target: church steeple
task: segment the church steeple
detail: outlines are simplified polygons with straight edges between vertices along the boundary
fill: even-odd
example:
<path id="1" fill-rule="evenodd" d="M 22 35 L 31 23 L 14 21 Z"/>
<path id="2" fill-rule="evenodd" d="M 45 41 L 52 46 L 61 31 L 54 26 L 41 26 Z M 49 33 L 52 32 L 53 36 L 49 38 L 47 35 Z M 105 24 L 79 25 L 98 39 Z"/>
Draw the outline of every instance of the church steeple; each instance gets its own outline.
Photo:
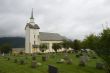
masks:
<path id="1" fill-rule="evenodd" d="M 31 15 L 30 19 L 34 19 L 33 14 L 33 7 L 32 9 Z"/>
<path id="2" fill-rule="evenodd" d="M 33 7 L 32 10 L 30 19 L 30 23 L 34 23 L 34 19 L 33 12 Z"/>

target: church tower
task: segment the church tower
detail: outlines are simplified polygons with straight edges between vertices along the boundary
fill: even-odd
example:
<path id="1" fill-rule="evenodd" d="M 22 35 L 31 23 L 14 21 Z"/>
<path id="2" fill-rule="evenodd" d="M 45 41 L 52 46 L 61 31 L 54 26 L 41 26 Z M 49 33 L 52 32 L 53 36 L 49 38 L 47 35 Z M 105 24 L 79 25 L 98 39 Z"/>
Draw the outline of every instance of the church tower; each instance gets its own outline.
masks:
<path id="1" fill-rule="evenodd" d="M 33 13 L 33 8 L 31 14 L 31 15 L 29 23 L 26 24 L 25 29 L 25 53 L 33 53 L 37 52 L 38 45 L 40 44 L 39 41 L 40 43 L 39 34 L 39 29 L 40 29 L 38 25 L 36 23 L 35 25 Z"/>

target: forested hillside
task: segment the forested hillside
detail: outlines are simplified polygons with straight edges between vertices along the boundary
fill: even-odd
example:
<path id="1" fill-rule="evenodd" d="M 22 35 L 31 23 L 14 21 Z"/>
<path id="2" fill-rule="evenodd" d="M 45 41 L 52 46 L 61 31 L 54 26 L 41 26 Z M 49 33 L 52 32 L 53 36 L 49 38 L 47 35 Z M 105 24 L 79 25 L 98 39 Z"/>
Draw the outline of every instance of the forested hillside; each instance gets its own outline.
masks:
<path id="1" fill-rule="evenodd" d="M 0 46 L 4 44 L 10 44 L 12 48 L 24 48 L 25 44 L 25 38 L 23 37 L 1 37 L 0 40 Z"/>

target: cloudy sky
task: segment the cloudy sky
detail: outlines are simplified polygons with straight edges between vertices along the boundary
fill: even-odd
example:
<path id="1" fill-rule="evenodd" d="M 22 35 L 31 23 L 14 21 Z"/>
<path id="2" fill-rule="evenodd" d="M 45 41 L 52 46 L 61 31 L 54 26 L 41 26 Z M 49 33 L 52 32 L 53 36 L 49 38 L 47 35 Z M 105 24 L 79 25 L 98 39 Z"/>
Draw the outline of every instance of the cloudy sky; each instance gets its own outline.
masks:
<path id="1" fill-rule="evenodd" d="M 109 24 L 110 22 L 110 0 L 0 0 L 0 37 L 13 36 L 24 36 L 25 34 L 24 28 L 27 22 L 29 22 L 30 15 L 32 7 L 34 10 L 34 15 L 35 21 L 40 27 L 41 28 L 40 31 L 51 32 L 59 33 L 60 34 L 72 39 L 82 39 L 86 36 L 92 33 L 93 33 L 97 34 L 103 30 L 102 25 L 103 23 L 104 27 L 110 26 Z"/>

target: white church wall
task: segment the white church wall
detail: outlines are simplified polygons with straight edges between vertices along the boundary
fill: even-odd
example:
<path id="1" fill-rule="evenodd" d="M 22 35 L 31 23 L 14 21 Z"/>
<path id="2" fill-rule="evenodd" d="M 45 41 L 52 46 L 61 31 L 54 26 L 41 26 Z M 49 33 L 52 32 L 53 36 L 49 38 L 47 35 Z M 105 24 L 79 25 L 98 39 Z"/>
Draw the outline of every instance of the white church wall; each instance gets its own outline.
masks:
<path id="1" fill-rule="evenodd" d="M 28 53 L 29 53 L 30 49 L 30 46 L 29 48 L 30 44 L 29 42 L 30 40 L 30 30 L 28 26 L 25 31 L 25 52 Z"/>
<path id="2" fill-rule="evenodd" d="M 52 45 L 55 43 L 61 43 L 63 41 L 41 41 L 41 43 L 49 43 L 49 48 L 44 52 L 56 52 L 52 49 Z"/>

